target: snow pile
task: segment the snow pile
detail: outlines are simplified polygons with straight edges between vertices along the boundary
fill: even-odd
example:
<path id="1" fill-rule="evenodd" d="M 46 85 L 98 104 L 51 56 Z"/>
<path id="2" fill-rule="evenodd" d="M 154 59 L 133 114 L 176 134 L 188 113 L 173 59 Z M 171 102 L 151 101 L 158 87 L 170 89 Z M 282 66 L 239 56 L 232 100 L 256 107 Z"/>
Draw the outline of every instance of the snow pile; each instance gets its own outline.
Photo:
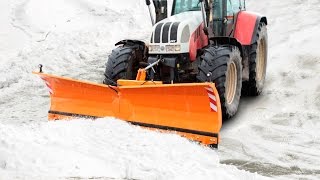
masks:
<path id="1" fill-rule="evenodd" d="M 214 150 L 200 146 L 174 134 L 164 134 L 135 127 L 124 122 L 110 118 L 93 121 L 89 120 L 59 121 L 55 122 L 32 123 L 19 125 L 6 125 L 0 124 L 0 171 L 1 177 L 6 179 L 26 177 L 38 178 L 42 177 L 51 178 L 69 178 L 73 177 L 90 178 L 95 178 L 102 177 L 107 178 L 148 179 L 207 179 L 211 177 L 215 177 L 215 179 L 250 179 L 261 178 L 260 176 L 239 170 L 232 166 L 219 164 L 219 160 L 217 154 Z"/>

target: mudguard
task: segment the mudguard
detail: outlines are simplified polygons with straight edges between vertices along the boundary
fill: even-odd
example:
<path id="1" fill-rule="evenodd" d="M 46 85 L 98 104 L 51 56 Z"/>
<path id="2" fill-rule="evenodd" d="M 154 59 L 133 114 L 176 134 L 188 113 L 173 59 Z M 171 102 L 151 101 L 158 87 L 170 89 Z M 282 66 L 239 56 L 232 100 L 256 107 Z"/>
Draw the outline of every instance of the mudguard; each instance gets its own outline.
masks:
<path id="1" fill-rule="evenodd" d="M 118 83 L 122 86 L 112 86 L 82 81 L 41 73 L 34 73 L 41 77 L 45 82 L 49 90 L 51 101 L 51 106 L 49 112 L 49 120 L 67 119 L 71 117 L 82 117 L 97 118 L 111 116 L 124 120 L 133 124 L 149 128 L 154 128 L 166 131 L 173 131 L 192 140 L 201 141 L 203 144 L 214 145 L 218 144 L 218 137 L 222 122 L 222 117 L 220 101 L 218 93 L 213 83 L 164 84 L 160 82 L 120 80 Z"/>
<path id="2" fill-rule="evenodd" d="M 125 39 L 126 40 L 122 40 L 116 43 L 115 46 L 122 45 L 127 45 L 127 44 L 132 46 L 135 45 L 140 45 L 144 47 L 145 45 L 145 43 L 144 42 L 139 40 L 135 40 Z"/>
<path id="3" fill-rule="evenodd" d="M 189 42 L 189 57 L 191 61 L 195 61 L 197 57 L 197 51 L 208 45 L 208 37 L 203 30 L 204 28 L 204 23 L 201 23 L 201 24 L 191 35 Z"/>
<path id="4" fill-rule="evenodd" d="M 264 16 L 259 15 L 259 14 L 247 11 L 242 11 L 238 13 L 237 18 L 235 29 L 234 37 L 243 45 L 250 45 L 257 41 L 257 37 L 256 36 L 258 28 L 260 22 L 265 22 L 263 23 L 267 24 L 267 18 Z"/>

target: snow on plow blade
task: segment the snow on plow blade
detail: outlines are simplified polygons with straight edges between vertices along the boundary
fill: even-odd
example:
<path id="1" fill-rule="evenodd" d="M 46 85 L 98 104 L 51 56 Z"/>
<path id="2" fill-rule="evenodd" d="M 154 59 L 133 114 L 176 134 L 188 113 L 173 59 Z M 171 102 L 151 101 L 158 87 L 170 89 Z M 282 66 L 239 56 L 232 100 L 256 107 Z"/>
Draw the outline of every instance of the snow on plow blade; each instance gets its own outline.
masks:
<path id="1" fill-rule="evenodd" d="M 174 131 L 183 136 L 193 140 L 202 142 L 203 144 L 214 145 L 218 144 L 218 136 L 222 122 L 221 110 L 219 96 L 213 83 L 164 84 L 140 82 L 125 80 L 127 85 L 117 86 L 111 86 L 75 80 L 42 73 L 34 73 L 39 75 L 45 82 L 49 89 L 51 100 L 51 106 L 49 112 L 49 120 L 65 119 L 69 117 L 82 117 L 97 118 L 111 116 L 124 120 L 133 124 L 149 128 L 154 128 L 167 131 Z"/>

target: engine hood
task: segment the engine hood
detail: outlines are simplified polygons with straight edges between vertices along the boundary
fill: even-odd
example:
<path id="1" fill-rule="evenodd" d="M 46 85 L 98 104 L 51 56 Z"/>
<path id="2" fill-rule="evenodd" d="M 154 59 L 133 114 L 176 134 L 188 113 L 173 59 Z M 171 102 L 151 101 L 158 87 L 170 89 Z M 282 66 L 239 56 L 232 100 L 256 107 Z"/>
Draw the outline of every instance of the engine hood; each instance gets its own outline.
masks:
<path id="1" fill-rule="evenodd" d="M 172 16 L 171 16 L 155 24 L 153 28 L 153 32 L 151 38 L 150 43 L 154 44 L 159 43 L 188 43 L 189 41 L 190 36 L 202 22 L 202 16 L 201 11 L 189 11 L 187 12 L 182 13 Z"/>

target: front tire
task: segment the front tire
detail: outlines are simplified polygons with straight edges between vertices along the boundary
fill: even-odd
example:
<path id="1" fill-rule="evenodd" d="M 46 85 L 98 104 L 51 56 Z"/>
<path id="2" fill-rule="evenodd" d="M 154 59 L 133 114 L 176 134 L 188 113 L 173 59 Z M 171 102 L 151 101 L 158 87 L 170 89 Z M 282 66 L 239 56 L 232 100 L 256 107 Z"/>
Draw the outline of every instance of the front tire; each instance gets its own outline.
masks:
<path id="1" fill-rule="evenodd" d="M 106 64 L 105 74 L 104 72 L 105 78 L 103 82 L 103 83 L 109 85 L 117 85 L 116 82 L 119 79 L 124 79 L 133 80 L 136 78 L 137 72 L 139 68 L 139 62 L 144 60 L 144 49 L 140 49 L 138 45 L 134 46 L 123 45 L 118 47 L 112 51 Z"/>
<path id="2" fill-rule="evenodd" d="M 202 82 L 214 82 L 219 94 L 222 111 L 223 119 L 228 119 L 232 117 L 236 114 L 239 104 L 240 100 L 242 84 L 242 60 L 239 49 L 237 47 L 229 46 L 222 46 L 218 47 L 210 46 L 204 50 L 203 56 L 202 54 L 201 59 L 201 63 L 199 66 L 199 71 L 197 79 Z"/>

